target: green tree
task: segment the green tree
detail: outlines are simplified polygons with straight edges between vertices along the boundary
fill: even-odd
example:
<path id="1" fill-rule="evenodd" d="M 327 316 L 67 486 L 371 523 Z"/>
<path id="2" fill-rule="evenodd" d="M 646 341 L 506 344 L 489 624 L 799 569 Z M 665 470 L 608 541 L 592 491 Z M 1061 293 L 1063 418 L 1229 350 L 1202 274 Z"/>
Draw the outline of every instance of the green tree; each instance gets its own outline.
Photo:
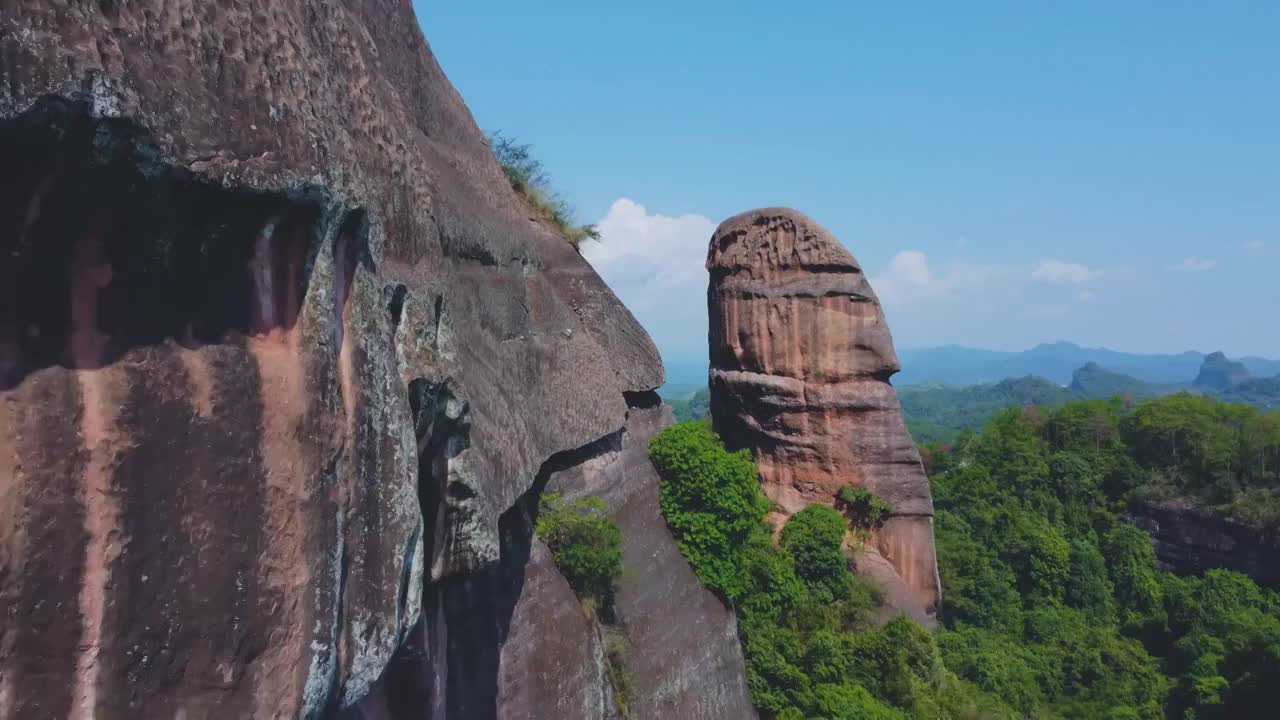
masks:
<path id="1" fill-rule="evenodd" d="M 1107 562 L 1109 574 L 1115 588 L 1115 596 L 1123 625 L 1133 628 L 1162 625 L 1164 621 L 1163 589 L 1155 564 L 1154 554 L 1149 535 L 1144 531 L 1130 524 L 1118 524 L 1104 536 L 1101 550 Z"/>
<path id="2" fill-rule="evenodd" d="M 1025 513 L 1018 513 L 1013 516 L 1013 521 L 1008 538 L 1009 542 L 1003 553 L 1014 570 L 1022 593 L 1059 601 L 1063 597 L 1071 570 L 1070 546 L 1060 532 L 1042 516 Z"/>
<path id="3" fill-rule="evenodd" d="M 541 499 L 540 510 L 535 526 L 535 533 L 550 549 L 557 566 L 579 596 L 592 599 L 600 609 L 611 609 L 615 583 L 622 573 L 621 529 L 608 517 L 606 505 L 599 498 L 586 498 L 571 502 L 564 501 L 557 493 L 547 493 Z"/>
<path id="4" fill-rule="evenodd" d="M 1069 606 L 1082 610 L 1094 617 L 1098 621 L 1113 625 L 1115 618 L 1114 589 L 1109 578 L 1105 561 L 1094 539 L 1075 539 L 1070 542 L 1070 571 L 1066 584 L 1064 600 Z"/>
<path id="5" fill-rule="evenodd" d="M 660 504 L 664 515 L 686 557 L 703 583 L 732 601 L 744 592 L 743 554 L 753 533 L 757 532 L 769 506 L 759 487 L 757 470 L 747 451 L 729 453 L 706 421 L 675 425 L 656 435 L 650 442 L 649 455 L 662 480 L 660 487 Z"/>
<path id="6" fill-rule="evenodd" d="M 791 517 L 783 528 L 780 538 L 781 547 L 793 558 L 796 575 L 808 585 L 810 591 L 826 602 L 844 596 L 849 590 L 852 580 L 843 551 L 843 540 L 847 525 L 845 518 L 830 507 L 814 504 L 805 508 Z"/>

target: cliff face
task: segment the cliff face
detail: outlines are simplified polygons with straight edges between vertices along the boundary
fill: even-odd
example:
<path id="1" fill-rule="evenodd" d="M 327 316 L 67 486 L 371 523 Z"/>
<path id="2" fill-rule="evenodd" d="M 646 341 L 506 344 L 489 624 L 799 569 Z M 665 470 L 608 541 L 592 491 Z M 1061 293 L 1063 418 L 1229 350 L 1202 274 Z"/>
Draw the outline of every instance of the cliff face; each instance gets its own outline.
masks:
<path id="1" fill-rule="evenodd" d="M 865 486 L 892 504 L 894 511 L 871 543 L 898 576 L 883 578 L 885 564 L 873 558 L 859 567 L 889 583 L 892 596 L 904 597 L 894 586 L 904 582 L 919 609 L 928 612 L 937 606 L 940 591 L 933 545 L 932 506 L 928 482 L 902 416 L 896 393 L 887 380 L 900 368 L 879 302 L 856 261 L 831 235 L 806 216 L 789 209 L 772 208 L 747 212 L 724 221 L 715 232 L 708 251 L 711 415 L 716 429 L 731 447 L 748 447 L 755 453 L 766 494 L 789 515 L 812 502 L 833 503 L 842 485 Z"/>
<path id="2" fill-rule="evenodd" d="M 409 651 L 396 659 L 386 677 L 348 716 L 365 720 L 422 717 L 420 707 L 433 708 L 426 717 L 583 720 L 614 718 L 754 718 L 734 616 L 714 594 L 702 587 L 671 536 L 658 506 L 658 478 L 645 453 L 651 436 L 673 421 L 668 407 L 647 402 L 631 409 L 624 427 L 586 447 L 557 455 L 544 465 L 529 493 L 501 517 L 501 562 L 476 574 L 436 584 L 425 613 L 443 618 L 410 640 Z M 623 536 L 623 575 L 615 598 L 616 621 L 607 628 L 623 640 L 620 653 L 611 658 L 604 626 L 590 619 L 553 563 L 549 550 L 533 533 L 540 493 L 558 492 L 566 501 L 588 496 L 602 498 Z M 617 662 L 629 681 L 627 698 L 620 698 L 608 676 L 610 662 Z"/>
<path id="3" fill-rule="evenodd" d="M 1280 589 L 1280 542 L 1275 538 L 1268 538 L 1246 526 L 1210 509 L 1199 507 L 1192 500 L 1174 499 L 1159 501 L 1139 499 L 1130 504 L 1129 513 L 1135 524 L 1150 532 L 1157 561 L 1167 569 L 1182 574 L 1198 574 L 1214 568 L 1225 568 L 1249 575 L 1258 584 Z"/>
<path id="4" fill-rule="evenodd" d="M 373 706 L 368 698 L 394 696 L 400 717 L 487 717 L 523 681 L 491 662 L 512 642 L 590 675 L 552 627 L 578 607 L 515 515 L 549 462 L 619 434 L 634 403 L 663 381 L 651 340 L 572 248 L 530 217 L 496 166 L 472 118 L 430 54 L 407 0 L 192 3 L 161 0 L 84 3 L 9 0 L 0 13 L 0 564 L 0 718 L 317 717 Z M 498 590 L 520 572 L 530 576 L 515 605 Z M 721 609 L 715 639 L 731 620 Z"/>

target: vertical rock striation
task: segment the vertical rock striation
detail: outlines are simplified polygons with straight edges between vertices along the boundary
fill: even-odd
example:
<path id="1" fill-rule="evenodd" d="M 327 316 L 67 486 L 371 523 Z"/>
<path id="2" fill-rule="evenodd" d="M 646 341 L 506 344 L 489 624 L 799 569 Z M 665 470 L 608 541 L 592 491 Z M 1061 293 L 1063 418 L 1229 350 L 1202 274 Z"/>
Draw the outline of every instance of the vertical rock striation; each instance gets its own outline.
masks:
<path id="1" fill-rule="evenodd" d="M 892 504 L 893 510 L 869 549 L 886 559 L 893 572 L 883 574 L 880 558 L 864 558 L 859 567 L 889 585 L 889 595 L 924 615 L 936 608 L 940 592 L 933 541 L 932 506 L 928 483 L 889 378 L 900 369 L 880 304 L 857 262 L 829 233 L 807 217 L 790 209 L 772 208 L 742 213 L 723 222 L 713 234 L 707 255 L 710 362 L 711 415 L 716 429 L 731 448 L 750 448 L 755 454 L 766 494 L 788 515 L 813 502 L 832 503 L 842 485 L 865 486 Z"/>

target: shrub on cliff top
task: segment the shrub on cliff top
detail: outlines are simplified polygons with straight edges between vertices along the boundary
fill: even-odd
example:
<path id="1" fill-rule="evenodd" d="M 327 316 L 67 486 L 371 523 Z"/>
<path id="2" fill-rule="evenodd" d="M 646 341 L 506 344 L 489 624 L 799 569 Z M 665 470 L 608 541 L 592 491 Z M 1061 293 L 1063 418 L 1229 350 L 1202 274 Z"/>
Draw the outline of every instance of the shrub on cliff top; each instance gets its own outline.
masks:
<path id="1" fill-rule="evenodd" d="M 496 130 L 489 137 L 490 147 L 513 189 L 524 199 L 540 218 L 552 224 L 575 249 L 586 239 L 600 240 L 600 233 L 594 224 L 576 224 L 572 207 L 566 200 L 552 189 L 549 175 L 541 162 L 532 156 L 530 145 L 505 136 Z"/>
<path id="2" fill-rule="evenodd" d="M 618 527 L 606 514 L 606 506 L 599 498 L 586 498 L 571 502 L 565 501 L 556 493 L 543 495 L 535 530 L 536 534 L 549 548 L 558 567 L 580 598 L 592 600 L 600 610 L 610 611 L 615 583 L 622 573 L 621 533 Z"/>

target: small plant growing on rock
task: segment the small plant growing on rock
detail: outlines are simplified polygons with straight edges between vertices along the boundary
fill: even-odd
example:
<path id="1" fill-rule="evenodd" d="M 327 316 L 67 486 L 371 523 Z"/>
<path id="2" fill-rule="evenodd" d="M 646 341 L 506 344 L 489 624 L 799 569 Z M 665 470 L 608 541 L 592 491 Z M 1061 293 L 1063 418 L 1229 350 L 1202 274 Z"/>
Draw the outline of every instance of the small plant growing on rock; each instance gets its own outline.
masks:
<path id="1" fill-rule="evenodd" d="M 593 604 L 593 608 L 611 614 L 615 584 L 622 572 L 621 532 L 617 525 L 606 515 L 606 505 L 599 498 L 586 498 L 574 501 L 564 501 L 559 494 L 552 493 L 542 496 L 539 514 L 535 527 L 536 536 L 548 546 L 558 567 L 580 598 Z"/>
<path id="2" fill-rule="evenodd" d="M 855 532 L 865 533 L 880 527 L 888 517 L 892 509 L 890 504 L 866 488 L 846 485 L 839 490 L 836 500 L 836 508 L 846 516 Z"/>
<path id="3" fill-rule="evenodd" d="M 608 680 L 613 690 L 617 709 L 623 718 L 629 717 L 628 709 L 632 692 L 631 674 L 627 668 L 628 644 L 620 626 L 614 606 L 615 585 L 622 572 L 621 531 L 607 515 L 607 506 L 598 498 L 586 498 L 567 502 L 557 493 L 542 495 L 535 533 L 550 549 L 557 566 L 579 598 L 597 631 L 602 647 Z"/>
<path id="4" fill-rule="evenodd" d="M 538 217 L 548 222 L 577 250 L 582 242 L 589 239 L 599 241 L 601 237 L 597 227 L 592 224 L 577 224 L 573 219 L 574 212 L 569 202 L 552 189 L 549 175 L 541 162 L 533 157 L 530 145 L 505 136 L 500 132 L 495 131 L 489 137 L 489 143 L 494 156 L 503 170 L 511 186 L 528 204 Z"/>

